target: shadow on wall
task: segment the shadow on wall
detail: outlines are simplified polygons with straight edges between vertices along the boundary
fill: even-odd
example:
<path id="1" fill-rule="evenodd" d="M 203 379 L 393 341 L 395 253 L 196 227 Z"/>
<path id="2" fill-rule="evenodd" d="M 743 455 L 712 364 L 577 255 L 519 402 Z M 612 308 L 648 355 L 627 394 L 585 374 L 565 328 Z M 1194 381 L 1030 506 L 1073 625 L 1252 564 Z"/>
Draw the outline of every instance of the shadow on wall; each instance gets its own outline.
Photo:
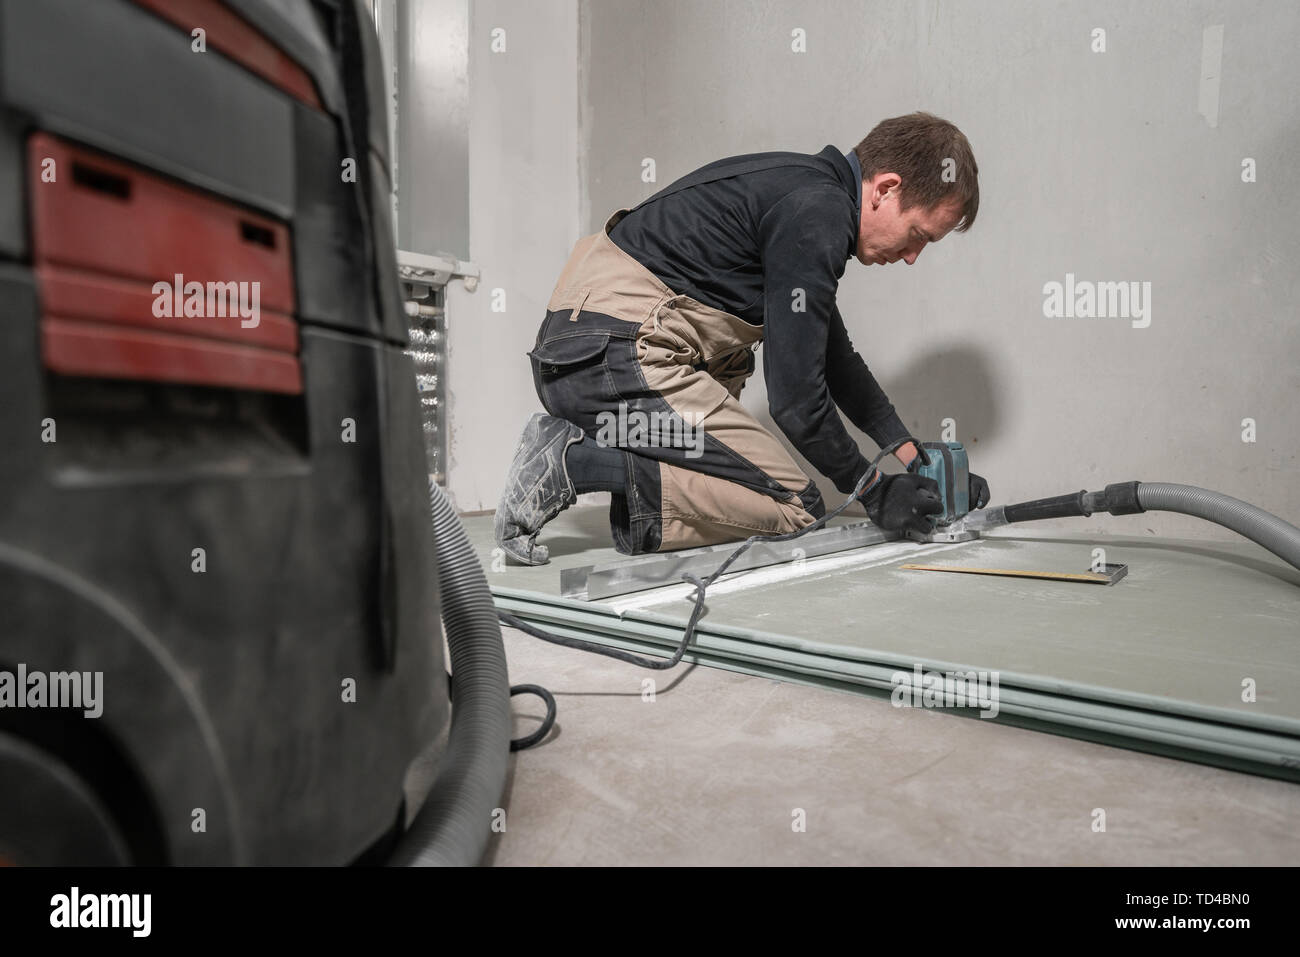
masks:
<path id="1" fill-rule="evenodd" d="M 878 379 L 910 432 L 922 441 L 939 441 L 947 418 L 953 420 L 956 440 L 966 445 L 973 469 L 978 472 L 979 445 L 997 436 L 1002 420 L 997 388 L 986 350 L 970 343 L 921 353 L 898 374 Z M 745 394 L 746 405 L 764 427 L 777 437 L 810 476 L 815 477 L 829 508 L 844 500 L 831 481 L 814 470 L 793 448 L 768 414 L 765 398 L 758 404 Z M 847 428 L 869 460 L 879 451 L 873 441 L 848 423 L 841 412 Z M 891 456 L 887 461 L 885 472 L 902 472 L 899 462 Z"/>

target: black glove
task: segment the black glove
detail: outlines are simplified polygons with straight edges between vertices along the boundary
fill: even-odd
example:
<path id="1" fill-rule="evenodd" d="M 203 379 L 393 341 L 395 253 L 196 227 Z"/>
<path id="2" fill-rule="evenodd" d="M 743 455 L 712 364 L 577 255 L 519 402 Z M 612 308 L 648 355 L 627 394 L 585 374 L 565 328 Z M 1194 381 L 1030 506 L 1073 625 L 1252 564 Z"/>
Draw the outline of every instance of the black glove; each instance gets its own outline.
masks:
<path id="1" fill-rule="evenodd" d="M 987 505 L 990 499 L 989 487 L 985 479 L 974 473 L 969 473 L 968 491 L 969 495 L 969 508 L 974 509 L 982 508 Z"/>
<path id="2" fill-rule="evenodd" d="M 939 485 L 934 479 L 910 474 L 890 474 L 884 476 L 861 497 L 871 523 L 887 531 L 903 532 L 911 530 L 923 535 L 933 531 L 933 525 L 924 516 L 943 512 L 943 507 L 939 494 Z"/>

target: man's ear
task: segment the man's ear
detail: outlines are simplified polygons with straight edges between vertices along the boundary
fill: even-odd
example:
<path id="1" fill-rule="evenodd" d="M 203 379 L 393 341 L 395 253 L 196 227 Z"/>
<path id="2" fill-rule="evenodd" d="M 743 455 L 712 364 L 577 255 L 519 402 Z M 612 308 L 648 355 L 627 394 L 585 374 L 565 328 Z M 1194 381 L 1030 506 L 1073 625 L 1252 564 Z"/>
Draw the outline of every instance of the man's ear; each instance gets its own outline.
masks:
<path id="1" fill-rule="evenodd" d="M 898 174 L 890 172 L 884 172 L 875 174 L 867 185 L 871 204 L 873 209 L 878 208 L 890 191 L 898 189 L 901 184 L 901 178 Z"/>

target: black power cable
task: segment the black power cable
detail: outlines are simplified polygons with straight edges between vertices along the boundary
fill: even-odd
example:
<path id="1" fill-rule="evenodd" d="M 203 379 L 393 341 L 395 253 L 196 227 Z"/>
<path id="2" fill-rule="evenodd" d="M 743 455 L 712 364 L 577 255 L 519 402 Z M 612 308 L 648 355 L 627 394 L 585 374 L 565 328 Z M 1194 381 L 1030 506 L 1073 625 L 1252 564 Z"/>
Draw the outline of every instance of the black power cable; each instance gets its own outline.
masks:
<path id="1" fill-rule="evenodd" d="M 523 684 L 510 687 L 510 697 L 520 694 L 533 694 L 543 699 L 546 704 L 547 713 L 540 725 L 534 732 L 522 738 L 512 739 L 510 747 L 511 752 L 529 748 L 543 739 L 550 731 L 556 718 L 557 706 L 553 695 L 546 689 L 540 685 L 528 684 Z"/>
<path id="2" fill-rule="evenodd" d="M 930 459 L 919 441 L 910 435 L 886 445 L 871 462 L 869 468 L 859 479 L 849 497 L 836 508 L 808 526 L 793 532 L 772 536 L 755 535 L 741 542 L 715 570 L 704 579 L 688 574 L 682 580 L 695 586 L 694 606 L 680 642 L 672 656 L 666 659 L 646 657 L 587 641 L 553 634 L 521 620 L 510 613 L 498 611 L 499 621 L 529 635 L 554 644 L 602 655 L 652 670 L 667 670 L 679 664 L 694 636 L 695 630 L 703 611 L 707 588 L 723 575 L 735 561 L 757 542 L 785 542 L 793 540 L 825 526 L 827 522 L 841 514 L 856 501 L 875 473 L 879 462 L 886 456 L 908 442 L 913 443 L 923 464 L 930 465 Z M 540 693 L 548 703 L 546 717 L 540 727 L 527 737 L 512 742 L 511 751 L 520 750 L 531 746 L 544 738 L 554 723 L 556 712 L 554 698 L 539 685 L 515 686 L 530 693 Z M 512 696 L 517 688 L 511 688 Z"/>
<path id="3" fill-rule="evenodd" d="M 523 738 L 511 740 L 510 748 L 512 752 L 528 748 L 536 744 L 548 734 L 555 722 L 557 707 L 554 697 L 547 689 L 539 685 L 522 684 L 511 686 L 509 692 L 511 697 L 521 694 L 532 694 L 542 698 L 546 705 L 546 715 L 538 729 Z M 454 701 L 452 675 L 449 671 L 446 675 L 448 682 L 448 699 Z"/>

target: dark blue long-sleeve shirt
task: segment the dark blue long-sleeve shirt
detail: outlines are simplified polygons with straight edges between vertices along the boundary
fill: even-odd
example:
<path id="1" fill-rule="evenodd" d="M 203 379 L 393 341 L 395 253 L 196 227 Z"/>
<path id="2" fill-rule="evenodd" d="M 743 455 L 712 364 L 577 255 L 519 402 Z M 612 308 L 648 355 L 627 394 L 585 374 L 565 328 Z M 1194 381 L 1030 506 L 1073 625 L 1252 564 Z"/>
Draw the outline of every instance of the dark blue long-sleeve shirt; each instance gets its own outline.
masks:
<path id="1" fill-rule="evenodd" d="M 682 178 L 625 216 L 610 233 L 612 240 L 675 291 L 764 328 L 764 368 L 771 416 L 799 452 L 846 494 L 869 465 L 841 422 L 835 406 L 881 447 L 908 434 L 892 404 L 850 341 L 835 300 L 838 283 L 857 245 L 861 203 L 861 176 L 856 157 L 829 146 L 818 154 L 776 153 L 751 154 L 718 161 Z"/>

